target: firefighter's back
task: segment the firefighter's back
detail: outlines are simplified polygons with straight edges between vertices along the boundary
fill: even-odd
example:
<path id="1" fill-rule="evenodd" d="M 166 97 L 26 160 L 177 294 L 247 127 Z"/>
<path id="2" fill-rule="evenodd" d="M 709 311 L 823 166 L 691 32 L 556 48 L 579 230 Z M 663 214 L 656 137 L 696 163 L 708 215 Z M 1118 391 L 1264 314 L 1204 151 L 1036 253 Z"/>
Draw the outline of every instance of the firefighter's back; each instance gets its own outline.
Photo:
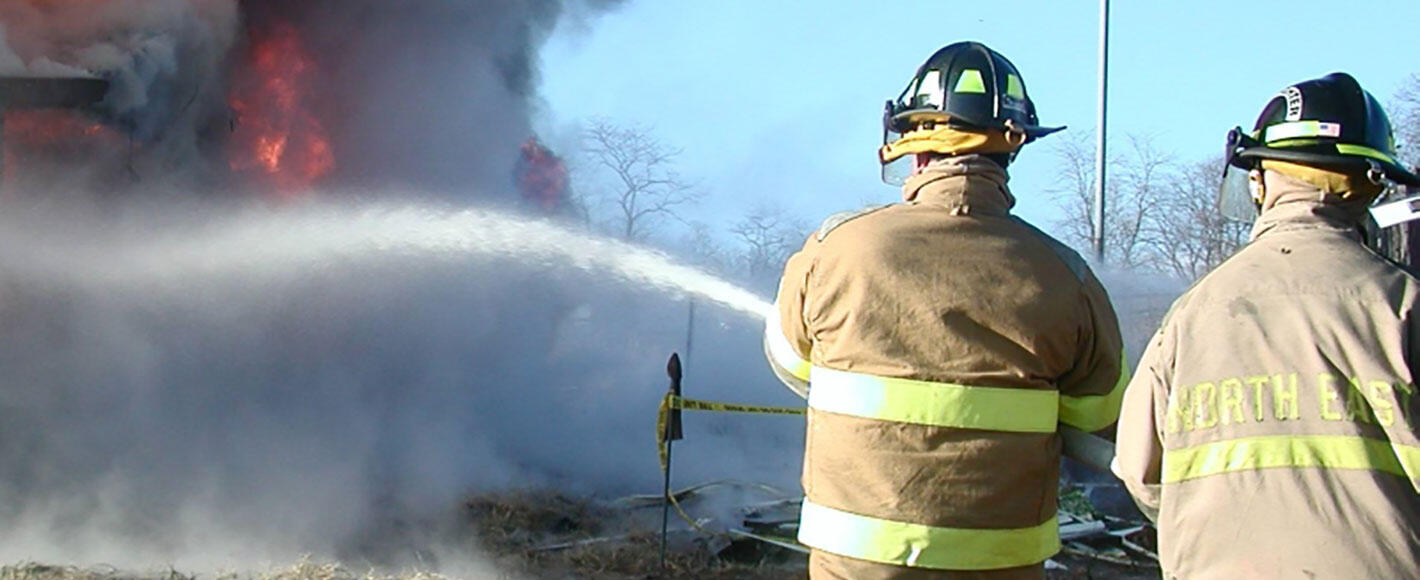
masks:
<path id="1" fill-rule="evenodd" d="M 1299 205 L 1270 209 L 1258 239 L 1194 287 L 1171 312 L 1159 338 L 1172 344 L 1177 363 L 1166 410 L 1158 422 L 1164 447 L 1160 522 L 1161 557 L 1178 578 L 1414 578 L 1420 574 L 1420 501 L 1416 486 L 1420 455 L 1413 373 L 1419 338 L 1412 315 L 1419 287 L 1413 277 L 1366 249 L 1347 228 L 1316 218 L 1317 206 Z"/>
<path id="2" fill-rule="evenodd" d="M 1012 552 L 1002 557 L 986 544 L 977 553 L 935 564 L 939 568 L 1010 568 L 1039 562 L 1058 550 L 1055 516 L 1059 458 L 1057 385 L 1061 379 L 1077 371 L 1092 327 L 1086 294 L 1090 270 L 1075 253 L 1007 212 L 1009 196 L 1001 184 L 973 175 L 958 175 L 921 187 L 913 201 L 879 208 L 827 226 L 819 235 L 804 305 L 804 318 L 813 340 L 813 374 L 804 484 L 811 508 L 956 530 L 963 539 L 999 531 Z M 937 425 L 877 420 L 850 409 L 837 414 L 844 398 L 869 398 L 881 379 L 898 380 L 891 389 L 932 389 L 919 414 L 965 414 Z M 893 570 L 890 574 L 851 558 L 816 552 L 816 570 L 833 569 L 833 577 L 952 578 L 946 572 Z M 806 511 L 804 529 L 822 540 L 836 528 Z M 996 406 L 968 399 L 985 391 L 998 397 Z M 1020 577 L 1039 577 L 1039 566 L 1025 566 Z M 957 386 L 973 392 L 964 399 L 949 393 Z M 1101 339 L 1117 349 L 1117 335 Z M 995 577 L 1012 577 L 1009 569 Z"/>

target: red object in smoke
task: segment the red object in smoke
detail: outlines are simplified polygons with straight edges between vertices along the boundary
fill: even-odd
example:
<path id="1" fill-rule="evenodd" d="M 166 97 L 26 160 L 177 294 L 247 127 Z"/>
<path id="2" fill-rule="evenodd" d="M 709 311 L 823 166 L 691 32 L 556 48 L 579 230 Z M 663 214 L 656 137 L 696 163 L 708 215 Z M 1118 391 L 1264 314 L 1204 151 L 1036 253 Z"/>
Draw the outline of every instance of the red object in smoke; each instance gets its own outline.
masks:
<path id="1" fill-rule="evenodd" d="M 121 140 L 118 134 L 105 126 L 74 112 L 61 110 L 35 110 L 31 111 L 8 111 L 4 113 L 5 144 L 26 148 L 50 148 L 59 146 L 76 139 L 102 139 Z"/>
<path id="2" fill-rule="evenodd" d="M 57 166 L 78 159 L 90 160 L 124 150 L 125 138 L 114 130 L 76 112 L 55 109 L 51 110 L 13 110 L 3 112 L 3 181 L 21 181 L 32 174 L 42 175 L 59 170 Z"/>
<path id="3" fill-rule="evenodd" d="M 235 114 L 229 163 L 232 170 L 241 174 L 256 174 L 273 187 L 279 197 L 293 197 L 308 192 L 313 184 L 334 169 L 336 161 L 324 124 L 313 112 L 313 88 L 317 80 L 315 64 L 296 28 L 288 23 L 276 23 L 253 33 L 247 61 L 237 71 L 229 103 Z"/>
<path id="4" fill-rule="evenodd" d="M 524 199 L 535 204 L 547 213 L 559 213 L 567 206 L 568 184 L 568 172 L 562 160 L 546 147 L 534 135 L 520 146 L 520 155 L 515 174 L 517 186 Z"/>

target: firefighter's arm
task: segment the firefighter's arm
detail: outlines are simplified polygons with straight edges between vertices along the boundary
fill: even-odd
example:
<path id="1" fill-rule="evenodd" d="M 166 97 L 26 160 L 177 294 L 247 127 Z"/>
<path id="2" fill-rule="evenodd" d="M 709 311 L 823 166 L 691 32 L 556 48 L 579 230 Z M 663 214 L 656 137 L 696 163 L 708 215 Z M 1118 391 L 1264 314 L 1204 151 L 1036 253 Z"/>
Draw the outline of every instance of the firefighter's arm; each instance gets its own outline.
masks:
<path id="1" fill-rule="evenodd" d="M 1118 321 L 1106 291 L 1092 273 L 1085 276 L 1081 306 L 1083 310 L 1080 348 L 1075 368 L 1061 379 L 1059 386 L 1061 396 L 1059 413 L 1061 423 L 1110 438 L 1110 428 L 1117 420 L 1124 390 L 1129 378 Z"/>
<path id="2" fill-rule="evenodd" d="M 1164 330 L 1159 332 L 1144 353 L 1135 375 L 1126 389 L 1117 431 L 1116 455 L 1110 469 L 1123 482 L 1143 513 L 1152 520 L 1156 520 L 1161 498 L 1161 471 L 1163 448 L 1159 427 L 1160 418 L 1166 410 L 1168 387 L 1167 370 L 1169 366 L 1165 359 L 1169 348 L 1163 343 Z"/>
<path id="3" fill-rule="evenodd" d="M 766 356 L 775 374 L 789 389 L 804 398 L 808 397 L 811 341 L 804 317 L 804 307 L 806 286 L 812 267 L 815 240 L 810 239 L 802 250 L 789 259 L 779 286 L 774 306 L 766 317 L 764 344 Z"/>

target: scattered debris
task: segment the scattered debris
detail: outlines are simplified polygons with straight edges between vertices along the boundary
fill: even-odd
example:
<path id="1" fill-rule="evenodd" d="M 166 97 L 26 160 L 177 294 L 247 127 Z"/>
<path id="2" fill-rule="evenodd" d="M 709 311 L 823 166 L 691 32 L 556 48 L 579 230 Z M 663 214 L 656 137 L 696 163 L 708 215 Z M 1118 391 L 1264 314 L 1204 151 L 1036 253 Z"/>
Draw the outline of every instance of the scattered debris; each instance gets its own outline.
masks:
<path id="1" fill-rule="evenodd" d="M 483 497 L 466 502 L 478 540 L 510 571 L 541 578 L 620 579 L 688 578 L 749 580 L 801 576 L 806 567 L 808 549 L 796 542 L 801 497 L 786 497 L 782 491 L 766 485 L 724 479 L 673 491 L 674 496 L 695 519 L 671 530 L 665 570 L 659 566 L 659 509 L 666 501 L 658 495 L 637 495 L 604 502 L 572 499 L 559 494 L 526 492 Z M 1154 530 L 1150 524 L 1100 513 L 1077 488 L 1062 491 L 1059 518 L 1063 551 L 1046 563 L 1047 577 L 1054 580 L 1094 579 L 1129 580 L 1159 578 Z M 753 502 L 755 494 L 770 498 Z M 747 497 L 752 501 L 735 506 Z"/>

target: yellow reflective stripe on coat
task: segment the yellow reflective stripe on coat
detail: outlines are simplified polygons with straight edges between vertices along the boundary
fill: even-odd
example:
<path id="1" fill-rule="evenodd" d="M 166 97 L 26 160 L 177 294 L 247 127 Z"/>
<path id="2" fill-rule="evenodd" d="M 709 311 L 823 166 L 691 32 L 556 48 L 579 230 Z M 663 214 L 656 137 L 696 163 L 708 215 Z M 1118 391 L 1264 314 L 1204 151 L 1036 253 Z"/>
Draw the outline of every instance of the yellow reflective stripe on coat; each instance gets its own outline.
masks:
<path id="1" fill-rule="evenodd" d="M 1164 452 L 1161 479 L 1163 483 L 1172 483 L 1225 473 L 1276 468 L 1315 468 L 1349 470 L 1374 470 L 1405 477 L 1415 482 L 1420 481 L 1420 447 L 1393 444 L 1383 440 L 1351 436 L 1275 436 L 1234 439 Z"/>
<path id="2" fill-rule="evenodd" d="M 956 570 L 986 570 L 1030 565 L 1044 561 L 1060 549 L 1057 520 L 1053 517 L 1037 526 L 1015 529 L 973 529 L 940 527 L 887 520 L 854 514 L 819 505 L 805 500 L 802 509 L 798 539 L 805 545 L 834 554 L 876 562 L 911 567 Z"/>
<path id="3" fill-rule="evenodd" d="M 800 356 L 794 347 L 784 335 L 779 314 L 776 307 L 766 318 L 765 341 L 772 363 L 778 366 L 792 376 L 805 381 L 809 380 L 811 363 Z"/>
<path id="4" fill-rule="evenodd" d="M 944 427 L 1032 433 L 1053 433 L 1058 429 L 1059 393 L 1053 390 L 980 387 L 860 374 L 813 366 L 810 375 L 809 407 L 816 410 L 886 421 Z"/>
<path id="5" fill-rule="evenodd" d="M 1124 393 L 1130 380 L 1126 355 L 1121 350 L 1120 359 L 1120 372 L 1117 380 L 1110 392 L 1100 395 L 1071 396 L 1062 394 L 1060 404 L 1060 422 L 1088 432 L 1100 431 L 1118 420 Z"/>

